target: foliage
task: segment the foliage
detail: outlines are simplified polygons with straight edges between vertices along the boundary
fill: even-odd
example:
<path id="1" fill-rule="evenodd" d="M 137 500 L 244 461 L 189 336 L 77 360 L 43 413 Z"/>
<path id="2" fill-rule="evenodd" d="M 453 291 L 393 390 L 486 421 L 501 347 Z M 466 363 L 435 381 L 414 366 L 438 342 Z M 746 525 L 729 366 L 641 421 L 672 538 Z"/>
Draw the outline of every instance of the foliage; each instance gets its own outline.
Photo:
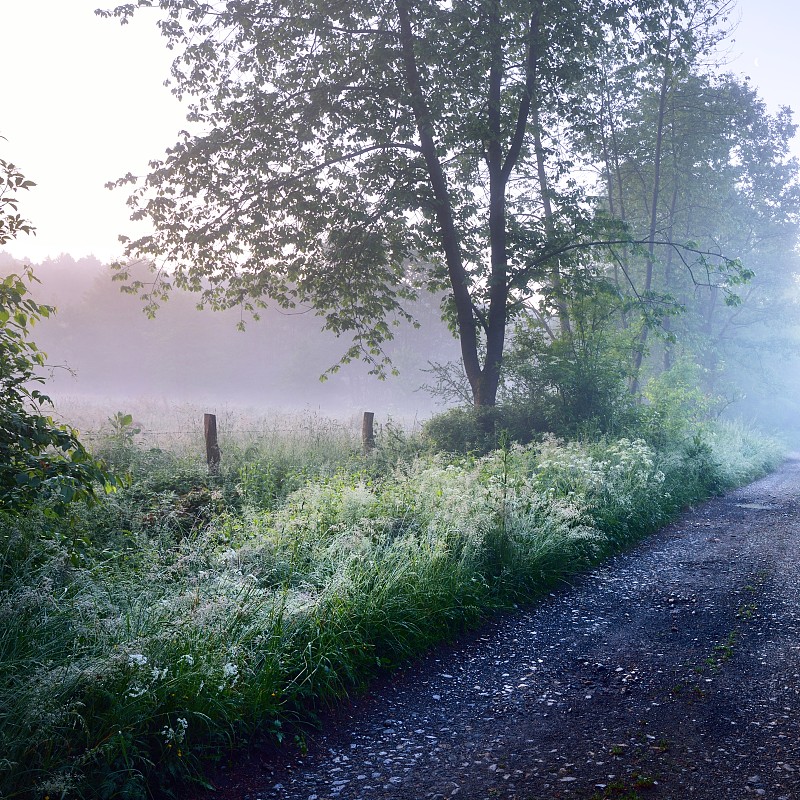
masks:
<path id="1" fill-rule="evenodd" d="M 640 440 L 564 444 L 551 438 L 529 446 L 506 446 L 480 459 L 424 455 L 372 472 L 370 458 L 309 477 L 283 496 L 236 505 L 232 490 L 246 462 L 231 466 L 206 487 L 209 512 L 179 530 L 164 522 L 167 492 L 178 498 L 201 474 L 175 456 L 135 448 L 133 483 L 91 507 L 77 506 L 71 518 L 47 517 L 34 507 L 28 515 L 0 515 L 0 753 L 0 794 L 79 798 L 146 797 L 153 787 L 170 794 L 188 780 L 202 780 L 204 764 L 259 732 L 281 740 L 297 721 L 381 671 L 483 619 L 492 610 L 535 597 L 550 586 L 663 523 L 680 504 L 701 498 L 709 483 L 695 466 L 698 449 L 661 455 Z M 775 466 L 781 451 L 742 428 L 715 428 L 704 433 L 702 463 L 725 486 Z M 62 543 L 67 535 L 89 539 L 83 560 L 75 563 Z M 252 473 L 268 474 L 264 452 L 250 451 Z"/>
<path id="2" fill-rule="evenodd" d="M 640 412 L 641 430 L 646 439 L 659 448 L 681 442 L 702 425 L 712 414 L 719 399 L 708 396 L 700 387 L 701 368 L 687 359 L 682 359 L 669 370 L 651 379 L 644 389 L 645 404 Z"/>
<path id="3" fill-rule="evenodd" d="M 608 53 L 602 78 L 593 89 L 594 102 L 603 109 L 597 126 L 583 130 L 583 142 L 602 177 L 598 189 L 604 211 L 625 224 L 634 239 L 649 239 L 646 248 L 615 247 L 612 276 L 620 292 L 631 299 L 631 312 L 619 322 L 624 328 L 641 326 L 632 371 L 643 386 L 648 376 L 667 370 L 684 356 L 702 366 L 701 386 L 711 394 L 721 393 L 728 382 L 730 394 L 759 391 L 772 364 L 785 355 L 796 310 L 792 306 L 798 262 L 796 248 L 800 200 L 797 160 L 790 156 L 790 141 L 796 130 L 788 107 L 771 114 L 748 80 L 722 73 L 702 53 L 714 31 L 695 23 L 711 13 L 723 18 L 731 4 L 723 0 L 691 0 L 660 4 L 661 50 L 631 65 Z M 674 243 L 689 243 L 709 254 L 688 269 Z M 742 263 L 736 275 L 713 252 L 735 254 Z M 653 328 L 664 334 L 654 343 L 647 338 Z M 674 13 L 685 8 L 695 9 L 696 17 Z M 697 37 L 687 51 L 680 42 Z"/>
<path id="4" fill-rule="evenodd" d="M 547 430 L 564 436 L 583 435 L 616 434 L 629 428 L 635 415 L 633 400 L 628 390 L 632 352 L 636 336 L 635 331 L 618 328 L 619 317 L 624 311 L 621 299 L 613 286 L 604 281 L 598 281 L 569 303 L 571 327 L 569 335 L 562 332 L 554 334 L 536 316 L 523 319 L 515 328 L 513 341 L 504 362 L 504 395 L 516 403 L 539 408 Z"/>
<path id="5" fill-rule="evenodd" d="M 755 430 L 739 421 L 725 421 L 711 426 L 703 432 L 703 436 L 713 453 L 721 478 L 723 488 L 728 489 L 751 482 L 773 470 L 783 459 L 786 445 L 779 439 L 759 435 Z"/>
<path id="6" fill-rule="evenodd" d="M 141 432 L 141 426 L 135 423 L 132 415 L 119 411 L 107 419 L 102 435 L 101 445 L 94 447 L 95 453 L 114 468 L 120 470 L 128 470 L 135 455 L 136 436 Z"/>
<path id="7" fill-rule="evenodd" d="M 27 179 L 15 165 L 0 158 L 0 245 L 4 245 L 16 238 L 21 233 L 32 234 L 36 231 L 31 224 L 19 214 L 18 207 L 19 201 L 17 195 L 20 190 L 27 190 L 36 184 L 32 181 Z"/>
<path id="8" fill-rule="evenodd" d="M 470 452 L 485 453 L 499 446 L 501 431 L 512 441 L 527 443 L 547 432 L 562 436 L 596 438 L 600 435 L 638 434 L 641 413 L 629 391 L 631 356 L 639 332 L 632 329 L 620 329 L 618 323 L 627 306 L 609 281 L 594 278 L 567 304 L 571 321 L 570 334 L 553 330 L 540 315 L 531 314 L 518 319 L 503 365 L 502 404 L 496 407 L 471 409 L 462 405 L 435 416 L 425 424 L 425 435 L 435 449 L 451 452 Z M 430 389 L 453 395 L 457 384 L 448 365 L 437 365 L 431 370 L 438 384 Z"/>
<path id="9" fill-rule="evenodd" d="M 100 13 L 126 21 L 141 8 L 157 8 L 161 30 L 175 54 L 173 90 L 188 101 L 191 126 L 143 180 L 128 175 L 117 184 L 135 184 L 130 201 L 134 219 L 150 218 L 154 233 L 126 243 L 126 262 L 116 265 L 129 290 L 142 290 L 151 311 L 176 287 L 201 293 L 201 305 L 260 313 L 268 305 L 316 311 L 329 331 L 354 337 L 342 360 L 365 359 L 379 376 L 389 370 L 394 324 L 414 318 L 410 302 L 423 287 L 445 293 L 444 315 L 457 335 L 471 402 L 493 406 L 512 358 L 504 358 L 508 328 L 533 307 L 543 335 L 529 339 L 528 399 L 559 430 L 613 430 L 628 411 L 619 391 L 623 372 L 635 395 L 650 373 L 669 368 L 684 351 L 702 365 L 710 391 L 742 341 L 729 334 L 784 302 L 798 208 L 796 168 L 788 157 L 787 143 L 794 130 L 788 110 L 771 117 L 748 83 L 720 73 L 709 57 L 726 34 L 732 0 L 647 1 L 579 0 L 565 11 L 551 4 L 381 2 L 348 4 L 277 2 L 258 10 L 249 2 L 141 1 Z M 599 277 L 615 289 L 594 296 L 611 314 L 604 334 L 584 328 L 581 318 L 586 284 Z M 592 192 L 585 182 L 588 169 L 600 175 Z M 152 280 L 140 272 L 148 264 L 157 274 Z M 775 341 L 762 330 L 763 349 Z"/>
<path id="10" fill-rule="evenodd" d="M 43 318 L 49 317 L 54 310 L 51 306 L 37 303 L 30 295 L 29 284 L 36 279 L 27 268 L 22 275 L 12 274 L 0 280 L 0 511 L 22 512 L 41 499 L 49 500 L 51 510 L 61 513 L 72 500 L 93 498 L 98 484 L 109 490 L 116 481 L 88 453 L 71 428 L 57 424 L 43 412 L 51 400 L 34 385 L 44 383 L 44 379 L 37 371 L 45 366 L 45 356 L 30 339 L 30 328 Z M 0 245 L 22 232 L 30 233 L 34 229 L 17 214 L 17 191 L 32 186 L 11 163 L 0 160 Z"/>
<path id="11" fill-rule="evenodd" d="M 540 405 L 533 403 L 509 402 L 493 407 L 455 407 L 433 417 L 426 422 L 423 428 L 423 439 L 433 451 L 467 454 L 485 454 L 500 447 L 503 440 L 526 444 L 538 438 L 548 430 L 546 418 Z"/>
<path id="12" fill-rule="evenodd" d="M 132 485 L 92 511 L 92 526 L 99 532 L 110 526 L 124 534 L 103 545 L 109 549 L 129 547 L 128 535 L 160 536 L 163 548 L 171 548 L 188 536 L 194 535 L 220 514 L 277 510 L 290 494 L 312 480 L 324 479 L 342 471 L 360 470 L 372 476 L 382 475 L 403 459 L 409 459 L 422 448 L 419 442 L 390 421 L 376 428 L 376 446 L 366 461 L 362 454 L 360 438 L 354 426 L 311 413 L 257 417 L 230 412 L 219 415 L 220 429 L 224 452 L 221 469 L 217 475 L 209 475 L 203 452 L 202 430 L 172 437 L 160 447 L 146 446 L 155 434 L 147 428 L 158 421 L 146 404 L 136 408 L 138 423 L 128 422 L 134 415 L 118 413 L 100 426 L 96 435 L 88 434 L 94 450 L 115 464 L 120 463 L 136 477 Z M 203 418 L 199 408 L 181 408 L 170 425 L 177 426 Z M 154 411 L 163 418 L 163 407 Z"/>

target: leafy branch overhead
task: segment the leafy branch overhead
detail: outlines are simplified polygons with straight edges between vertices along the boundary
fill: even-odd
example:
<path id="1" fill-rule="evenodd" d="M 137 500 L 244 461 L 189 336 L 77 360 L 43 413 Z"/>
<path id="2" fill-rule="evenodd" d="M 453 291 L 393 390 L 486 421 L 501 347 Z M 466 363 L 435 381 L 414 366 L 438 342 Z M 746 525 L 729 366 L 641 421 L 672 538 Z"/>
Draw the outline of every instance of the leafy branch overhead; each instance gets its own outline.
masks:
<path id="1" fill-rule="evenodd" d="M 0 245 L 6 244 L 17 237 L 21 233 L 34 234 L 35 230 L 32 225 L 19 214 L 17 191 L 29 189 L 35 185 L 34 181 L 27 180 L 15 165 L 0 158 Z"/>

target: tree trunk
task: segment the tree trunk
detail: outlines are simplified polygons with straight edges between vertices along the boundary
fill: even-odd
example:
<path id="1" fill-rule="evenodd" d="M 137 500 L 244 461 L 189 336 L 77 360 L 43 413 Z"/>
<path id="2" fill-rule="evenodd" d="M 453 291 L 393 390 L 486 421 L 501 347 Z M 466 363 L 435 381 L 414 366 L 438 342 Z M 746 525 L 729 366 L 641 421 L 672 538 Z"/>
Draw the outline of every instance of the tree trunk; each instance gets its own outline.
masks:
<path id="1" fill-rule="evenodd" d="M 550 194 L 550 189 L 545 167 L 545 158 L 542 140 L 537 98 L 531 113 L 534 143 L 537 165 L 537 172 L 544 213 L 545 229 L 548 240 L 554 241 L 556 233 Z M 551 260 L 550 271 L 551 287 L 555 301 L 562 335 L 571 336 L 571 330 L 570 317 L 563 285 L 559 260 L 556 256 Z"/>
<path id="2" fill-rule="evenodd" d="M 500 6 L 499 0 L 491 0 L 489 7 L 490 54 L 490 72 L 488 80 L 488 141 L 484 148 L 490 177 L 489 224 L 490 273 L 488 283 L 488 310 L 479 316 L 486 338 L 486 355 L 482 366 L 478 353 L 478 313 L 473 304 L 468 273 L 464 267 L 460 239 L 456 229 L 453 208 L 445 173 L 436 148 L 432 118 L 426 103 L 414 49 L 414 39 L 408 0 L 395 0 L 399 23 L 403 66 L 429 181 L 435 200 L 435 214 L 456 310 L 456 321 L 465 371 L 472 393 L 475 407 L 496 405 L 508 315 L 508 298 L 507 207 L 506 196 L 508 181 L 521 155 L 531 109 L 536 73 L 541 2 L 536 3 L 531 15 L 526 66 L 526 87 L 518 107 L 515 126 L 504 158 L 502 144 L 503 128 L 502 119 L 503 81 L 505 69 Z M 555 286 L 559 297 L 564 297 L 559 280 Z"/>
<path id="3" fill-rule="evenodd" d="M 652 291 L 653 274 L 655 262 L 655 242 L 658 218 L 658 206 L 661 188 L 661 163 L 667 102 L 670 93 L 673 74 L 671 55 L 676 17 L 676 6 L 673 0 L 665 50 L 664 68 L 659 96 L 659 103 L 654 160 L 654 172 L 649 225 L 645 280 L 643 290 L 645 297 Z M 637 394 L 640 387 L 640 374 L 650 327 L 644 323 L 634 354 L 633 375 L 631 386 L 632 393 Z"/>
<path id="4" fill-rule="evenodd" d="M 452 204 L 445 174 L 437 150 L 434 137 L 433 120 L 424 97 L 414 49 L 414 39 L 407 0 L 395 0 L 398 14 L 403 67 L 431 188 L 435 199 L 435 213 L 456 311 L 456 320 L 465 372 L 477 405 L 481 391 L 482 373 L 477 344 L 477 328 L 469 288 L 469 276 L 464 268 L 459 237 L 455 225 Z"/>
<path id="5" fill-rule="evenodd" d="M 612 102 L 611 90 L 608 85 L 607 74 L 604 68 L 603 79 L 603 89 L 601 97 L 601 115 L 600 132 L 607 186 L 607 192 L 610 215 L 626 226 L 627 218 L 624 191 L 624 183 L 621 169 L 619 140 Z M 612 252 L 613 260 L 614 284 L 621 295 L 628 289 L 620 277 L 621 270 L 627 282 L 629 273 L 628 264 L 628 247 L 623 247 L 622 254 L 618 257 Z M 622 327 L 627 330 L 629 326 L 629 312 L 623 308 L 621 319 Z M 607 121 L 609 131 L 607 136 L 604 126 L 604 117 Z"/>
<path id="6" fill-rule="evenodd" d="M 501 105 L 502 101 L 503 57 L 503 42 L 500 33 L 500 14 L 498 0 L 493 0 L 490 7 L 489 28 L 494 34 L 491 38 L 491 60 L 488 91 L 488 114 L 489 138 L 485 155 L 490 177 L 489 224 L 490 256 L 489 305 L 486 329 L 486 354 L 479 392 L 475 399 L 475 406 L 495 404 L 500 378 L 500 371 L 505 340 L 508 292 L 507 277 L 508 268 L 507 259 L 506 197 L 507 178 L 503 170 Z"/>
<path id="7" fill-rule="evenodd" d="M 674 242 L 677 203 L 679 192 L 679 178 L 680 174 L 677 154 L 678 148 L 675 136 L 676 124 L 673 103 L 672 136 L 671 147 L 672 151 L 673 173 L 673 188 L 669 214 L 667 240 L 671 246 Z M 673 364 L 672 342 L 670 341 L 671 327 L 671 319 L 668 315 L 664 320 L 663 327 L 666 334 L 663 357 L 663 371 L 669 371 Z M 667 254 L 664 271 L 664 293 L 669 296 L 673 278 L 674 248 L 670 247 Z"/>

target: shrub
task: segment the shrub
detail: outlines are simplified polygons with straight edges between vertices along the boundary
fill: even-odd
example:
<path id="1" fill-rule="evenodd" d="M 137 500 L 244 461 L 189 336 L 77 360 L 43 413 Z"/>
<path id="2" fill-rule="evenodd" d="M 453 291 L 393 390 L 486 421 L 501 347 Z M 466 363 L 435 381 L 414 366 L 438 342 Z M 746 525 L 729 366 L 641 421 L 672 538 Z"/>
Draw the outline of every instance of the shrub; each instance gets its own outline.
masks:
<path id="1" fill-rule="evenodd" d="M 36 371 L 44 366 L 45 356 L 30 339 L 30 327 L 55 311 L 51 306 L 37 303 L 31 298 L 28 285 L 36 280 L 29 267 L 21 275 L 11 274 L 0 280 L 0 512 L 24 510 L 45 497 L 50 500 L 52 510 L 62 513 L 67 505 L 76 499 L 94 497 L 97 484 L 110 489 L 117 481 L 105 471 L 103 465 L 92 459 L 71 428 L 56 424 L 44 411 L 51 400 L 34 386 L 45 382 Z M 34 233 L 34 227 L 17 213 L 18 203 L 17 193 L 34 185 L 11 163 L 0 158 L 0 246 L 14 239 L 20 233 Z"/>
<path id="2" fill-rule="evenodd" d="M 423 425 L 422 437 L 432 451 L 465 454 L 469 453 L 484 454 L 498 448 L 505 439 L 525 444 L 534 440 L 548 429 L 542 411 L 534 405 L 519 402 L 491 407 L 455 407 L 433 417 Z"/>
<path id="3" fill-rule="evenodd" d="M 679 446 L 708 420 L 714 407 L 715 399 L 708 396 L 700 387 L 700 367 L 688 361 L 680 361 L 671 369 L 649 380 L 644 389 L 644 402 L 639 411 L 639 429 L 646 440 L 660 449 Z"/>
<path id="4" fill-rule="evenodd" d="M 570 304 L 571 330 L 567 333 L 554 333 L 544 327 L 538 318 L 523 318 L 514 329 L 512 343 L 504 359 L 504 399 L 522 407 L 535 408 L 546 430 L 562 436 L 616 434 L 629 428 L 634 410 L 628 387 L 631 353 L 635 337 L 634 330 L 619 329 L 618 317 L 622 309 L 622 301 L 615 287 L 602 280 L 592 280 L 581 286 Z"/>

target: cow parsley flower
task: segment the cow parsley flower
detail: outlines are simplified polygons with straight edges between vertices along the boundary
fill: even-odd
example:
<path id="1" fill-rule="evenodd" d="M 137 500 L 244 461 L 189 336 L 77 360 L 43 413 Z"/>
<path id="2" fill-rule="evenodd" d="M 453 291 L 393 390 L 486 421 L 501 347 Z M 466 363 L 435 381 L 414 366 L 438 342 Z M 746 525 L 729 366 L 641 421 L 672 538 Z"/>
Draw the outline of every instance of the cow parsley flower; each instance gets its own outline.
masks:
<path id="1" fill-rule="evenodd" d="M 162 730 L 162 735 L 166 743 L 173 744 L 179 744 L 184 741 L 188 727 L 188 720 L 184 718 L 180 717 L 176 719 L 176 724 L 174 728 L 170 726 L 165 726 Z"/>
<path id="2" fill-rule="evenodd" d="M 239 670 L 237 665 L 229 662 L 223 666 L 223 673 L 224 677 L 229 678 L 233 678 L 235 679 L 238 675 Z"/>

